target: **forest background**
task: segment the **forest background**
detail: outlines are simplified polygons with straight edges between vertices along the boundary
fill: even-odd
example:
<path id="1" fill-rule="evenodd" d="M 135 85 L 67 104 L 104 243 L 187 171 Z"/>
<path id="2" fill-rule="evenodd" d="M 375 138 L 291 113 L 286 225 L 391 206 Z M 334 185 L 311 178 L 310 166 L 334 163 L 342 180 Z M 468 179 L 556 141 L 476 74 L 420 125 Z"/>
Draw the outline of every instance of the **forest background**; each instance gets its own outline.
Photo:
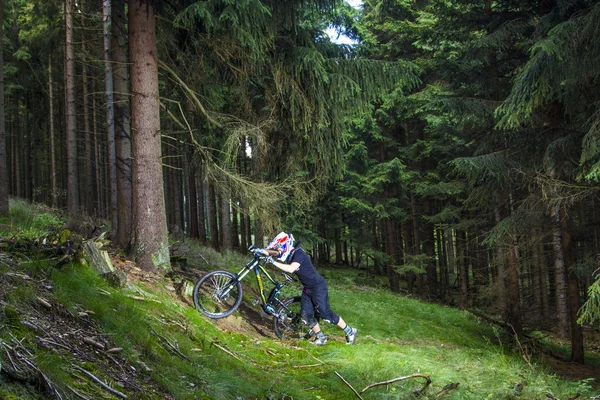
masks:
<path id="1" fill-rule="evenodd" d="M 594 275 L 599 251 L 598 178 L 599 144 L 600 4 L 596 1 L 559 0 L 458 2 L 452 1 L 365 1 L 359 9 L 339 1 L 130 1 L 45 1 L 1 0 L 0 105 L 0 217 L 7 221 L 9 196 L 65 209 L 73 224 L 89 218 L 105 218 L 114 244 L 129 252 L 141 268 L 166 273 L 170 268 L 169 235 L 188 235 L 222 252 L 242 250 L 281 230 L 292 231 L 318 263 L 348 264 L 386 280 L 389 290 L 477 310 L 507 326 L 517 336 L 527 329 L 551 329 L 571 342 L 571 360 L 584 363 L 583 323 L 597 327 L 600 291 Z M 323 32 L 331 26 L 357 42 L 353 45 L 338 45 Z"/>

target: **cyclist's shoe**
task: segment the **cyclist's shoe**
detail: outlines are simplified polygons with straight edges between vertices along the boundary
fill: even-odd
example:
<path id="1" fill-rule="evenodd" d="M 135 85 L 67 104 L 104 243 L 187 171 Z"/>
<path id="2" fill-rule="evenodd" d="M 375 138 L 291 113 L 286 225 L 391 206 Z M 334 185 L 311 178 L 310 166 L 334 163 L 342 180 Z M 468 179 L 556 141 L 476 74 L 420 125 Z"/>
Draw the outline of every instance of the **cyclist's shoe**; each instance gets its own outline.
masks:
<path id="1" fill-rule="evenodd" d="M 314 334 L 315 333 L 311 330 L 310 330 L 300 339 L 305 340 L 307 340 L 311 338 Z"/>
<path id="2" fill-rule="evenodd" d="M 318 346 L 322 346 L 326 344 L 327 342 L 327 338 L 324 336 L 320 336 L 322 337 L 317 337 L 312 343 L 313 345 Z"/>
<path id="3" fill-rule="evenodd" d="M 345 336 L 346 342 L 346 344 L 354 344 L 357 333 L 357 329 L 356 328 L 352 328 L 351 332 Z"/>

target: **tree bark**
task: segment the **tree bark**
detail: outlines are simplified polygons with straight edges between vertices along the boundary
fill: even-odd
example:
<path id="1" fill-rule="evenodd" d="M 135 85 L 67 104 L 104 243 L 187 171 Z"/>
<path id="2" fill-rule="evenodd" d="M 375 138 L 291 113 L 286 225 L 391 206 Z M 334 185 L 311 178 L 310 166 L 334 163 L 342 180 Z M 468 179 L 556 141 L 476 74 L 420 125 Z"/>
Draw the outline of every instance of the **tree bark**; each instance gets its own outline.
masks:
<path id="1" fill-rule="evenodd" d="M 460 297 L 459 306 L 463 309 L 467 308 L 469 304 L 469 283 L 468 264 L 466 254 L 466 232 L 461 230 L 456 232 L 456 251 L 457 255 L 456 259 L 460 290 Z"/>
<path id="2" fill-rule="evenodd" d="M 572 245 L 572 239 L 568 221 L 570 216 L 565 215 L 561 222 L 562 239 L 565 262 L 565 268 L 567 275 L 567 295 L 569 307 L 569 316 L 571 344 L 571 360 L 580 364 L 584 364 L 584 344 L 582 328 L 577 322 L 578 317 L 577 313 L 581 307 L 579 295 L 579 288 L 575 268 L 576 261 L 575 252 Z"/>
<path id="3" fill-rule="evenodd" d="M 553 224 L 553 237 L 554 259 L 556 303 L 557 331 L 558 335 L 564 338 L 569 337 L 570 324 L 569 319 L 567 296 L 567 291 L 566 270 L 563 249 L 563 241 L 561 227 L 561 220 L 562 216 L 559 208 L 556 205 L 552 210 L 551 216 Z"/>
<path id="4" fill-rule="evenodd" d="M 130 107 L 129 74 L 127 61 L 127 38 L 125 8 L 125 0 L 112 0 L 111 5 L 112 16 L 111 33 L 111 57 L 113 64 L 114 107 L 115 117 L 114 131 L 115 139 L 116 173 L 117 207 L 117 217 L 118 223 L 113 241 L 122 248 L 128 248 L 131 241 L 132 215 L 132 188 L 131 131 L 130 127 L 131 119 Z"/>
<path id="5" fill-rule="evenodd" d="M 423 250 L 428 258 L 426 269 L 427 281 L 428 289 L 430 297 L 434 298 L 437 294 L 438 286 L 438 281 L 435 260 L 434 229 L 433 224 L 425 220 L 423 228 L 424 228 Z M 432 214 L 430 199 L 423 199 L 423 213 L 425 217 L 431 216 Z"/>
<path id="6" fill-rule="evenodd" d="M 88 64 L 87 53 L 87 39 L 85 33 L 87 28 L 83 19 L 83 16 L 87 10 L 82 0 L 81 5 L 82 12 L 81 15 L 81 47 L 84 59 L 82 65 L 82 86 L 83 108 L 84 137 L 85 145 L 85 182 L 84 186 L 85 200 L 85 208 L 89 216 L 96 214 L 95 200 L 97 196 L 95 190 L 93 158 L 93 139 L 91 136 L 91 132 L 89 110 L 89 102 L 88 98 L 89 92 Z"/>
<path id="7" fill-rule="evenodd" d="M 73 18 L 72 14 L 73 6 L 73 0 L 65 0 L 65 33 L 66 37 L 65 44 L 65 126 L 67 150 L 67 211 L 70 217 L 76 217 L 79 213 L 78 163 L 76 124 L 75 93 L 75 66 L 73 36 Z"/>
<path id="8" fill-rule="evenodd" d="M 156 43 L 154 10 L 150 4 L 142 4 L 138 1 L 129 2 L 129 54 L 131 68 L 132 152 L 133 214 L 132 247 L 136 260 L 142 269 L 150 270 L 157 268 L 164 271 L 170 270 L 170 263 L 164 194 L 161 155 L 160 114 L 158 86 L 157 52 Z"/>
<path id="9" fill-rule="evenodd" d="M 48 89 L 49 95 L 48 99 L 49 115 L 49 138 L 50 172 L 51 207 L 55 208 L 58 206 L 57 197 L 56 165 L 55 140 L 54 115 L 54 102 L 52 70 L 52 56 L 49 51 L 48 58 Z"/>
<path id="10" fill-rule="evenodd" d="M 6 127 L 4 101 L 4 78 L 3 69 L 4 65 L 3 46 L 0 45 L 0 223 L 8 223 L 10 219 L 9 206 L 9 188 L 7 155 L 6 138 Z M 0 21 L 3 21 L 4 1 L 0 0 Z M 3 44 L 4 38 L 2 24 L 0 24 L 0 44 Z"/>
<path id="11" fill-rule="evenodd" d="M 108 156 L 110 204 L 110 214 L 112 225 L 112 237 L 116 237 L 116 231 L 119 224 L 118 216 L 117 191 L 116 162 L 115 127 L 113 73 L 111 57 L 111 0 L 103 0 L 103 26 L 104 48 L 104 61 L 105 83 L 107 134 Z"/>
<path id="12" fill-rule="evenodd" d="M 231 252 L 233 248 L 232 243 L 232 227 L 230 207 L 230 199 L 227 191 L 223 191 L 219 196 L 221 205 L 220 210 L 221 229 L 222 243 L 221 250 L 225 252 Z"/>
<path id="13" fill-rule="evenodd" d="M 209 228 L 210 242 L 212 247 L 216 250 L 220 250 L 219 243 L 219 236 L 218 223 L 216 201 L 216 195 L 213 183 L 209 182 L 208 185 L 208 207 L 207 207 L 209 223 Z"/>

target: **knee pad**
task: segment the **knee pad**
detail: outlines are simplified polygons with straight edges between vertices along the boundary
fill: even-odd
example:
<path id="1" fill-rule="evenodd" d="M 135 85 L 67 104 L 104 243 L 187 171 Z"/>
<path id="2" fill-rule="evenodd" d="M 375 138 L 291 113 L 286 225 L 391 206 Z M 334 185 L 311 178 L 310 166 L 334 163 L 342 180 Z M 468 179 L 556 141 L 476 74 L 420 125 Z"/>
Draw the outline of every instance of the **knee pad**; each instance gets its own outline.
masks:
<path id="1" fill-rule="evenodd" d="M 311 330 L 317 323 L 317 321 L 313 314 L 302 313 L 301 316 L 302 322 L 305 323 Z"/>

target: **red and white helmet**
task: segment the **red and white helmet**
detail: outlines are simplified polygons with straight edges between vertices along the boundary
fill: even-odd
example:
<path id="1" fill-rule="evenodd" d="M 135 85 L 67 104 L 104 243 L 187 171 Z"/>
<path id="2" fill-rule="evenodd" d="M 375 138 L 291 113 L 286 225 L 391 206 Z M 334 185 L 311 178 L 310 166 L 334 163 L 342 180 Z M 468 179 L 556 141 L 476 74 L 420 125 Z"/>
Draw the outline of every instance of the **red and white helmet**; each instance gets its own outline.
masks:
<path id="1" fill-rule="evenodd" d="M 292 234 L 288 234 L 284 232 L 281 232 L 268 244 L 267 249 L 272 250 L 278 250 L 280 255 L 276 257 L 280 262 L 285 262 L 291 254 L 294 244 L 294 238 Z"/>

